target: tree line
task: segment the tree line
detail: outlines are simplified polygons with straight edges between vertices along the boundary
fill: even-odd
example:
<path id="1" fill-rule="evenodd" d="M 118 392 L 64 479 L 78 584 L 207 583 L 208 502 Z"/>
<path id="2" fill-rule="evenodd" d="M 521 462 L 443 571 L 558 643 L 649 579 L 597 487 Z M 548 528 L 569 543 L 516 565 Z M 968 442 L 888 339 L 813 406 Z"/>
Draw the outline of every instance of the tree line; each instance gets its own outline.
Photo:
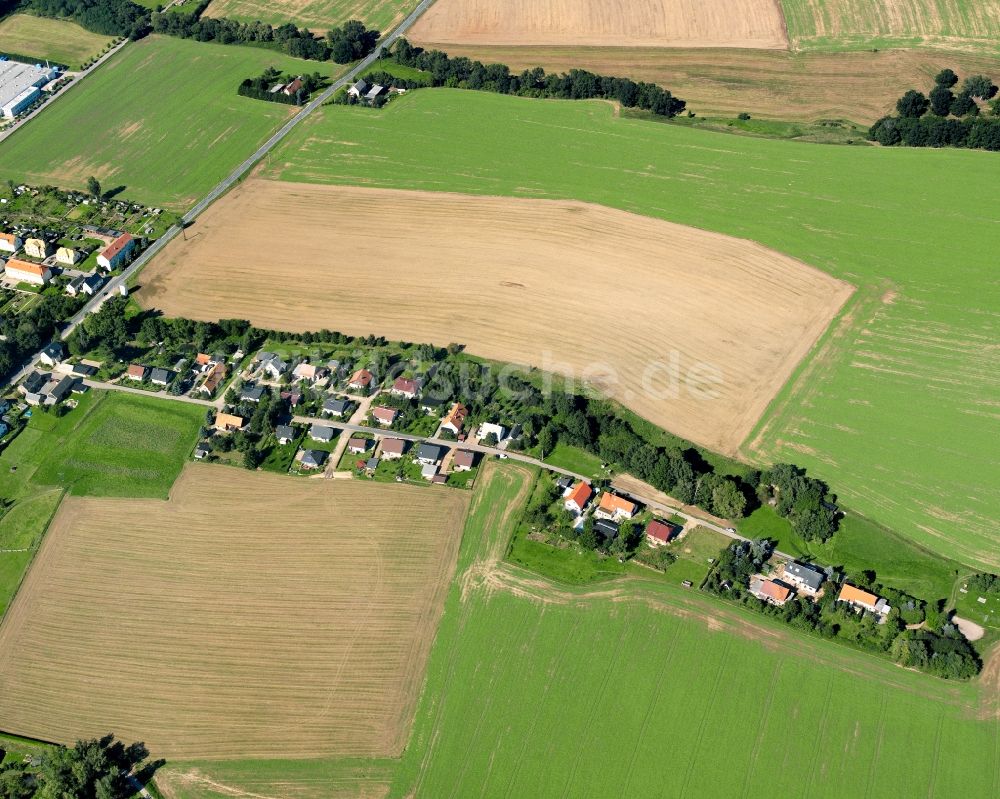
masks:
<path id="1" fill-rule="evenodd" d="M 948 620 L 939 607 L 927 607 L 925 603 L 906 594 L 878 584 L 874 572 L 868 571 L 852 575 L 846 581 L 885 598 L 893 609 L 883 622 L 869 611 L 859 614 L 846 603 L 837 601 L 841 580 L 828 582 L 822 597 L 816 601 L 798 596 L 777 607 L 750 594 L 748 584 L 753 575 L 762 573 L 773 551 L 772 543 L 765 540 L 735 542 L 725 550 L 702 587 L 725 599 L 736 602 L 783 621 L 791 626 L 827 639 L 843 640 L 863 649 L 889 657 L 897 663 L 947 679 L 969 679 L 980 672 L 982 663 L 975 649 Z M 907 625 L 922 624 L 918 629 L 907 629 Z"/>
<path id="2" fill-rule="evenodd" d="M 953 70 L 945 68 L 935 76 L 935 86 L 926 94 L 911 88 L 896 102 L 896 115 L 883 116 L 869 129 L 868 138 L 885 146 L 942 147 L 956 147 L 1000 151 L 1000 98 L 996 98 L 998 88 L 988 76 L 974 75 L 966 78 L 956 93 L 959 77 Z M 982 115 L 981 106 L 989 111 L 989 117 Z"/>
<path id="3" fill-rule="evenodd" d="M 444 86 L 540 98 L 573 99 L 605 99 L 617 101 L 627 108 L 639 108 L 666 117 L 674 117 L 685 109 L 686 103 L 658 85 L 629 79 L 595 74 L 584 70 L 573 69 L 563 74 L 547 74 L 540 66 L 514 75 L 507 65 L 495 63 L 487 64 L 464 57 L 451 57 L 439 50 L 427 51 L 411 44 L 403 37 L 393 45 L 391 56 L 397 63 L 429 73 L 429 85 L 437 87 Z M 389 85 L 405 88 L 413 88 L 413 84 L 390 77 Z"/>
<path id="4" fill-rule="evenodd" d="M 269 67 L 263 74 L 255 78 L 243 79 L 236 92 L 241 96 L 272 102 L 294 105 L 301 105 L 307 102 L 312 93 L 323 86 L 326 81 L 317 73 L 299 76 L 301 84 L 293 94 L 287 94 L 283 91 L 272 91 L 276 84 L 288 84 L 296 80 L 295 76 L 281 73 L 273 67 Z"/>
<path id="5" fill-rule="evenodd" d="M 19 7 L 39 16 L 70 19 L 86 29 L 98 34 L 110 36 L 128 36 L 136 40 L 146 35 L 150 29 L 150 10 L 130 0 L 26 0 Z"/>

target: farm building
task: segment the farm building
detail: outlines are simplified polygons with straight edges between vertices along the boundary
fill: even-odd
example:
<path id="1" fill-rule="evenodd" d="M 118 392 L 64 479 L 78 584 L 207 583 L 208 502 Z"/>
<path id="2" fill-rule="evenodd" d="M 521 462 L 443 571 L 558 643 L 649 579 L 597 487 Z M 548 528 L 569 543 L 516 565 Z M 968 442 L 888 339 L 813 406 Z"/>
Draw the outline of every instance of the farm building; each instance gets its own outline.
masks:
<path id="1" fill-rule="evenodd" d="M 461 431 L 468 413 L 468 409 L 462 403 L 455 403 L 450 410 L 441 425 L 441 430 L 449 430 L 457 436 Z"/>
<path id="2" fill-rule="evenodd" d="M 790 588 L 776 581 L 755 577 L 751 579 L 749 589 L 752 594 L 762 600 L 778 606 L 784 605 L 791 597 L 793 593 Z"/>
<path id="3" fill-rule="evenodd" d="M 82 256 L 79 250 L 71 247 L 61 246 L 57 248 L 55 256 L 57 262 L 61 264 L 71 266 L 79 262 Z"/>
<path id="4" fill-rule="evenodd" d="M 855 609 L 871 612 L 884 617 L 888 615 L 891 610 L 885 599 L 846 583 L 842 587 L 837 599 L 838 602 L 845 602 Z"/>
<path id="5" fill-rule="evenodd" d="M 41 94 L 40 88 L 58 76 L 58 69 L 27 64 L 14 61 L 2 61 L 0 65 L 0 115 L 7 118 L 13 118 L 23 111 L 38 99 Z"/>
<path id="6" fill-rule="evenodd" d="M 380 406 L 373 409 L 371 413 L 373 418 L 382 426 L 391 426 L 395 421 L 399 415 L 399 411 L 393 408 Z"/>
<path id="7" fill-rule="evenodd" d="M 630 501 L 609 492 L 605 492 L 601 497 L 598 507 L 595 511 L 595 516 L 599 518 L 619 520 L 624 519 L 630 519 L 635 513 L 637 508 L 636 504 Z"/>
<path id="8" fill-rule="evenodd" d="M 130 234 L 126 233 L 119 236 L 100 253 L 97 258 L 97 262 L 103 269 L 112 270 L 126 264 L 136 244 L 135 240 Z"/>
<path id="9" fill-rule="evenodd" d="M 6 262 L 5 274 L 9 279 L 40 286 L 46 285 L 51 281 L 52 273 L 49 267 L 13 258 Z"/>
<path id="10" fill-rule="evenodd" d="M 0 233 L 0 251 L 11 253 L 17 252 L 23 245 L 23 241 L 21 237 L 15 234 L 3 232 L 4 233 Z"/>
<path id="11" fill-rule="evenodd" d="M 402 457 L 406 451 L 408 443 L 405 439 L 391 438 L 387 438 L 382 441 L 381 455 L 384 460 L 396 460 Z"/>
<path id="12" fill-rule="evenodd" d="M 221 412 L 216 415 L 214 426 L 216 430 L 223 432 L 228 432 L 242 429 L 245 423 L 242 417 Z"/>
<path id="13" fill-rule="evenodd" d="M 573 488 L 569 492 L 565 499 L 564 504 L 565 509 L 571 513 L 578 514 L 582 513 L 593 494 L 592 488 L 585 482 L 581 481 Z"/>
<path id="14" fill-rule="evenodd" d="M 784 580 L 804 593 L 814 595 L 818 592 L 821 585 L 825 579 L 825 573 L 809 565 L 792 561 L 784 565 Z"/>
<path id="15" fill-rule="evenodd" d="M 682 529 L 681 526 L 660 520 L 652 520 L 647 524 L 645 532 L 647 541 L 650 546 L 661 546 L 668 543 L 679 534 Z"/>
<path id="16" fill-rule="evenodd" d="M 404 397 L 408 399 L 414 399 L 418 396 L 420 388 L 420 382 L 414 379 L 399 377 L 394 382 L 390 390 L 391 394 Z"/>
<path id="17" fill-rule="evenodd" d="M 348 89 L 348 95 L 357 98 L 364 97 L 370 90 L 371 86 L 363 78 L 360 79 Z"/>

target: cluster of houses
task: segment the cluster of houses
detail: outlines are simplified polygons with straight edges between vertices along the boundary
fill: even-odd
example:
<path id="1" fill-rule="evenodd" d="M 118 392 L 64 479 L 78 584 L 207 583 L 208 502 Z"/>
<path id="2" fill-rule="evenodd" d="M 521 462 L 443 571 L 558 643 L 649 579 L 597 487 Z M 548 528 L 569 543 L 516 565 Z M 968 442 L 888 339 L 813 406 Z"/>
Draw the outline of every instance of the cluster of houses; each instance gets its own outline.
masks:
<path id="1" fill-rule="evenodd" d="M 594 520 L 594 531 L 603 538 L 605 542 L 610 542 L 618 536 L 622 522 L 632 520 L 641 510 L 640 504 L 610 491 L 601 492 L 595 503 L 595 492 L 591 485 L 584 481 L 575 482 L 570 478 L 566 477 L 558 480 L 557 485 L 562 491 L 563 507 L 577 519 L 577 526 L 582 524 L 588 512 L 592 513 Z M 644 533 L 647 544 L 652 547 L 659 547 L 669 543 L 679 536 L 682 531 L 682 526 L 660 519 L 652 519 L 646 525 Z"/>
<path id="2" fill-rule="evenodd" d="M 361 78 L 347 90 L 348 95 L 358 101 L 369 104 L 377 98 L 386 95 L 390 90 L 383 86 L 378 84 L 370 84 L 362 78 Z"/>
<path id="3" fill-rule="evenodd" d="M 38 362 L 52 368 L 51 371 L 32 370 L 19 385 L 18 390 L 23 396 L 26 404 L 36 406 L 53 406 L 68 398 L 72 393 L 81 394 L 89 390 L 83 380 L 97 372 L 94 367 L 86 364 L 71 364 L 66 361 L 63 345 L 58 342 L 52 342 L 43 349 Z"/>
<path id="4" fill-rule="evenodd" d="M 25 235 L 16 231 L 0 231 L 0 263 L 3 267 L 3 283 L 10 288 L 15 288 L 21 283 L 41 287 L 49 285 L 57 273 L 65 273 L 71 276 L 65 290 L 71 296 L 96 294 L 106 279 L 98 270 L 110 272 L 126 265 L 135 253 L 138 241 L 130 234 L 96 228 L 87 228 L 87 236 L 101 241 L 104 245 L 96 257 L 97 267 L 90 273 L 78 272 L 74 267 L 85 258 L 85 250 L 59 241 L 56 236 L 43 234 Z"/>
<path id="5" fill-rule="evenodd" d="M 749 586 L 750 592 L 758 598 L 775 606 L 782 606 L 799 594 L 813 600 L 822 596 L 824 582 L 830 577 L 829 573 L 812 565 L 795 561 L 790 561 L 784 564 L 780 575 L 773 578 L 756 575 L 751 578 Z M 888 616 L 892 608 L 885 599 L 848 583 L 843 583 L 836 601 L 845 603 L 858 612 L 869 612 L 878 618 L 881 624 Z"/>

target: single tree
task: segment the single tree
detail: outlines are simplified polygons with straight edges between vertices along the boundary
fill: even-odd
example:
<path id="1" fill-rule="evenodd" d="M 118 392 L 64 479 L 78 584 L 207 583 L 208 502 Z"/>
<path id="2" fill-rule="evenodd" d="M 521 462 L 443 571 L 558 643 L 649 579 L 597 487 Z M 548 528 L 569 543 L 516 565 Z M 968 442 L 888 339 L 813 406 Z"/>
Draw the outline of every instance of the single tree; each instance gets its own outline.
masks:
<path id="1" fill-rule="evenodd" d="M 945 117 L 949 115 L 954 99 L 954 94 L 950 89 L 942 85 L 938 85 L 929 93 L 930 109 L 933 114 L 941 117 Z"/>
<path id="2" fill-rule="evenodd" d="M 963 91 L 955 97 L 951 107 L 951 112 L 955 117 L 974 116 L 978 115 L 979 111 L 978 106 L 975 101 L 967 92 Z"/>
<path id="3" fill-rule="evenodd" d="M 935 77 L 935 82 L 937 86 L 948 88 L 953 87 L 958 81 L 958 76 L 951 68 L 943 68 Z"/>
<path id="4" fill-rule="evenodd" d="M 976 98 L 987 100 L 991 99 L 996 94 L 998 89 L 991 79 L 984 75 L 975 75 L 967 78 L 963 83 L 962 92 Z"/>
<path id="5" fill-rule="evenodd" d="M 912 118 L 918 118 L 924 115 L 928 108 L 929 102 L 923 93 L 911 89 L 904 94 L 897 102 L 896 107 L 898 112 L 901 117 Z"/>
<path id="6" fill-rule="evenodd" d="M 92 198 L 96 200 L 100 200 L 102 196 L 101 188 L 101 184 L 95 176 L 90 176 L 87 180 L 87 189 Z"/>

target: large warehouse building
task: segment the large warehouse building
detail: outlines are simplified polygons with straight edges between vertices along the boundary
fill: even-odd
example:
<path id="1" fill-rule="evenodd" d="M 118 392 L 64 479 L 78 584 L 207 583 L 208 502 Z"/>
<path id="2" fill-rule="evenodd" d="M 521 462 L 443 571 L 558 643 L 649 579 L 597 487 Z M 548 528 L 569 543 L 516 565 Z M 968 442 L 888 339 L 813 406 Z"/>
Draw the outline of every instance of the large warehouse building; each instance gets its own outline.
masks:
<path id="1" fill-rule="evenodd" d="M 57 77 L 58 72 L 55 68 L 43 67 L 12 61 L 0 61 L 0 115 L 11 119 L 32 104 L 40 94 L 40 87 Z"/>

